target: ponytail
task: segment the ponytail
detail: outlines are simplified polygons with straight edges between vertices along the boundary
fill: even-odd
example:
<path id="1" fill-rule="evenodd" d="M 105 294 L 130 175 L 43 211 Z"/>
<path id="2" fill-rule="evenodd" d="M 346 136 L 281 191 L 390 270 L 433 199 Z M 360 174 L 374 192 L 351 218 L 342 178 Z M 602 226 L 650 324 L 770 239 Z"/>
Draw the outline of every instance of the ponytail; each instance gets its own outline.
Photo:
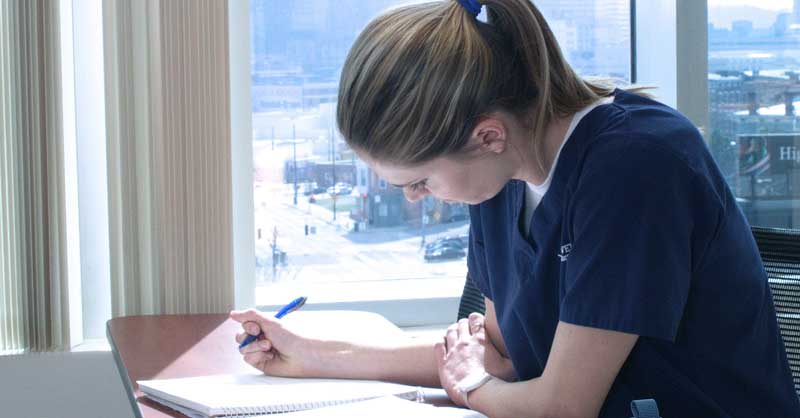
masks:
<path id="1" fill-rule="evenodd" d="M 535 138 L 542 138 L 545 127 L 555 118 L 571 115 L 602 97 L 611 95 L 614 88 L 605 88 L 592 85 L 581 79 L 566 61 L 555 37 L 540 11 L 528 0 L 485 0 L 481 2 L 486 6 L 489 25 L 504 34 L 512 46 L 512 52 L 516 57 L 531 84 L 530 88 L 538 92 L 535 104 L 532 109 L 527 109 L 529 126 L 533 128 Z M 534 140 L 532 144 L 536 152 L 538 163 L 542 166 L 542 142 Z"/>

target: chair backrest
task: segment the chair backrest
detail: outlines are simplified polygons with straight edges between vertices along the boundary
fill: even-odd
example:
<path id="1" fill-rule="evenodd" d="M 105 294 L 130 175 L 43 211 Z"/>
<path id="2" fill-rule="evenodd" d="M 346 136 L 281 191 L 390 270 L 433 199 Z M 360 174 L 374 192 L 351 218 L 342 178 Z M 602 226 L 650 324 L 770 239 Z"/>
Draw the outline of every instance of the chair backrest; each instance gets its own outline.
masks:
<path id="1" fill-rule="evenodd" d="M 485 307 L 484 298 L 479 289 L 474 284 L 468 275 L 467 275 L 459 306 L 457 320 L 468 317 L 470 313 L 475 312 L 483 314 L 485 313 Z"/>
<path id="2" fill-rule="evenodd" d="M 752 231 L 760 252 L 766 271 L 776 310 L 778 322 L 785 346 L 792 373 L 795 390 L 800 395 L 800 230 L 757 227 L 752 227 Z"/>

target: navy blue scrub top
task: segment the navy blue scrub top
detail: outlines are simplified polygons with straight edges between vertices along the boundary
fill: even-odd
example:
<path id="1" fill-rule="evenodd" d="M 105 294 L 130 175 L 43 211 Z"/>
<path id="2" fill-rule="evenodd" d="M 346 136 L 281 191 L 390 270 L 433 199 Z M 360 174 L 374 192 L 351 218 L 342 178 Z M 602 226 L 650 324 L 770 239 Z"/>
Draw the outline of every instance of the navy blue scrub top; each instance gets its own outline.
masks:
<path id="1" fill-rule="evenodd" d="M 640 335 L 612 386 L 599 416 L 617 418 L 630 416 L 630 400 L 655 397 L 663 417 L 800 417 L 800 410 L 763 265 L 748 224 L 697 129 L 676 110 L 640 96 L 617 90 L 613 103 L 598 106 L 581 120 L 560 153 L 549 189 L 534 212 L 530 231 L 521 232 L 525 182 L 512 180 L 492 199 L 471 207 L 469 276 L 486 297 L 493 301 L 501 333 L 520 381 L 540 377 L 546 364 L 558 321 Z"/>

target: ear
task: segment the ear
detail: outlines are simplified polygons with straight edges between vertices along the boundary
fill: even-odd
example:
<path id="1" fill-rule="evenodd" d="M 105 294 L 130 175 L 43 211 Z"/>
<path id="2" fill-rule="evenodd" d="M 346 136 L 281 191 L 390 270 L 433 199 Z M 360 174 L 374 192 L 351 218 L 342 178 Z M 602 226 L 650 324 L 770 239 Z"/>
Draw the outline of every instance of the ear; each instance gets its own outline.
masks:
<path id="1" fill-rule="evenodd" d="M 508 132 L 505 125 L 501 119 L 491 115 L 481 119 L 474 128 L 470 140 L 471 145 L 477 150 L 484 152 L 492 152 L 498 154 L 503 153 L 508 145 Z"/>

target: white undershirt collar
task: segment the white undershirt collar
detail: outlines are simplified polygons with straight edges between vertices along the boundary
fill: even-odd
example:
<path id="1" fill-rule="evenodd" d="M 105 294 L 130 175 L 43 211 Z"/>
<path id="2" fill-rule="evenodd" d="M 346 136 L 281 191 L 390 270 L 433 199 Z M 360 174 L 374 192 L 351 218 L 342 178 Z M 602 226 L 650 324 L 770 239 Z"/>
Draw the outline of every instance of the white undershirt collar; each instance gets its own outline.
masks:
<path id="1" fill-rule="evenodd" d="M 541 201 L 551 184 L 558 160 L 562 150 L 581 120 L 594 109 L 601 105 L 612 103 L 615 97 L 611 96 L 597 101 L 574 114 L 563 140 L 554 158 L 547 176 L 544 182 L 538 185 L 526 181 L 524 217 L 524 231 L 529 231 L 533 213 L 535 209 Z"/>

